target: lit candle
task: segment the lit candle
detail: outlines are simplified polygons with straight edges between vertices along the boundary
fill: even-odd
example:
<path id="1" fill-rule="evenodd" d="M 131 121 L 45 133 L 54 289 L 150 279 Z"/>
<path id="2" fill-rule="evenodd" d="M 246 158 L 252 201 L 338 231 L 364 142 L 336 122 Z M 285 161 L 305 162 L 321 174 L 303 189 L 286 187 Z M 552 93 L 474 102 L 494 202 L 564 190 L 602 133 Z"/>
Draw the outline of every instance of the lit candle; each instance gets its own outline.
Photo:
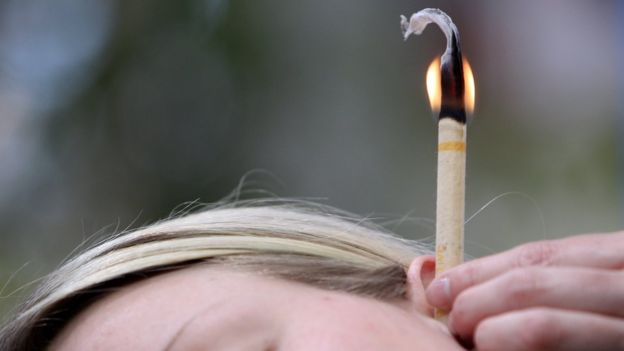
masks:
<path id="1" fill-rule="evenodd" d="M 421 34 L 429 23 L 436 23 L 444 33 L 447 39 L 447 47 L 441 58 L 434 60 L 430 65 L 426 76 L 427 90 L 433 112 L 438 115 L 438 159 L 436 215 L 436 276 L 449 269 L 463 262 L 464 240 L 465 192 L 466 134 L 467 114 L 471 114 L 474 108 L 474 80 L 470 66 L 462 59 L 459 34 L 457 28 L 448 15 L 438 9 L 424 9 L 412 15 L 409 21 L 401 15 L 401 24 L 405 40 L 412 34 Z M 435 310 L 435 318 L 445 322 L 447 315 L 446 311 Z"/>

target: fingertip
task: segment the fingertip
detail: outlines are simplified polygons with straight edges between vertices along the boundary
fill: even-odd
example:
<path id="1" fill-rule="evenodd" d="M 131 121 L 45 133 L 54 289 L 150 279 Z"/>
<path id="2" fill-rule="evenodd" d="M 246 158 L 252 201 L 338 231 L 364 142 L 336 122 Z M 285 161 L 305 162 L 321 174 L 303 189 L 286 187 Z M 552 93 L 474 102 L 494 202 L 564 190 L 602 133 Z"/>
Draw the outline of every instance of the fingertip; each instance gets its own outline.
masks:
<path id="1" fill-rule="evenodd" d="M 428 301 L 432 306 L 443 309 L 448 310 L 451 308 L 451 283 L 449 277 L 442 277 L 436 279 L 431 282 L 427 288 L 425 293 Z"/>

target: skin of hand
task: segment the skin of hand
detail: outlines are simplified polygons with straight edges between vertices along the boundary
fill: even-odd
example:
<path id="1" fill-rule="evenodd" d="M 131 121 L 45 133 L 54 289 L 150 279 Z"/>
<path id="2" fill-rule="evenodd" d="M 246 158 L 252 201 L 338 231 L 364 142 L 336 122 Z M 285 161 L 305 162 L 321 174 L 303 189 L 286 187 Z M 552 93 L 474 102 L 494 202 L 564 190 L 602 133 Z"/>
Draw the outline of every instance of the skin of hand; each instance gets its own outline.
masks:
<path id="1" fill-rule="evenodd" d="M 476 346 L 479 351 L 501 350 L 606 351 L 624 350 L 624 231 L 619 233 L 582 235 L 559 240 L 535 242 L 523 245 L 502 253 L 474 260 L 456 267 L 444 273 L 429 285 L 426 292 L 427 299 L 431 305 L 446 310 L 450 310 L 449 328 L 459 339 Z"/>

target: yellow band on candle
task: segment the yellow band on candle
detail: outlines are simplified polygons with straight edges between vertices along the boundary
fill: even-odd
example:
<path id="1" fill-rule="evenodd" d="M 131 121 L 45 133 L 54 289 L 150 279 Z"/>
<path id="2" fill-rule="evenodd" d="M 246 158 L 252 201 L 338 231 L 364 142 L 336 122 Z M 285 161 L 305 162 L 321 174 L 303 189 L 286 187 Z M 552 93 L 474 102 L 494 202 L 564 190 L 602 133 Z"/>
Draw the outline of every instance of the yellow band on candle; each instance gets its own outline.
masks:
<path id="1" fill-rule="evenodd" d="M 466 150 L 466 146 L 465 142 L 461 141 L 453 141 L 451 142 L 443 142 L 438 145 L 438 151 L 464 151 Z"/>

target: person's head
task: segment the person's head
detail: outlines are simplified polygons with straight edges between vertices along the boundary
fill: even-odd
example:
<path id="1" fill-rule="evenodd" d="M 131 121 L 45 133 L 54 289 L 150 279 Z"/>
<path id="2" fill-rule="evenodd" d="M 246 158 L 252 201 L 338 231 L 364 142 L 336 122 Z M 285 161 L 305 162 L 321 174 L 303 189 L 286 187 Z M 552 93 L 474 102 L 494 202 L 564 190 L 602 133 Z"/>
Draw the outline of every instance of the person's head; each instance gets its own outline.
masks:
<path id="1" fill-rule="evenodd" d="M 0 350 L 29 350 L 49 347 L 53 350 L 111 349 L 120 350 L 227 350 L 411 350 L 419 347 L 443 350 L 461 350 L 442 326 L 430 318 L 430 310 L 424 298 L 424 285 L 432 278 L 434 263 L 429 251 L 424 245 L 400 239 L 385 232 L 381 228 L 320 207 L 263 203 L 259 206 L 225 206 L 161 222 L 139 230 L 116 236 L 91 248 L 67 262 L 48 277 L 0 332 Z"/>

